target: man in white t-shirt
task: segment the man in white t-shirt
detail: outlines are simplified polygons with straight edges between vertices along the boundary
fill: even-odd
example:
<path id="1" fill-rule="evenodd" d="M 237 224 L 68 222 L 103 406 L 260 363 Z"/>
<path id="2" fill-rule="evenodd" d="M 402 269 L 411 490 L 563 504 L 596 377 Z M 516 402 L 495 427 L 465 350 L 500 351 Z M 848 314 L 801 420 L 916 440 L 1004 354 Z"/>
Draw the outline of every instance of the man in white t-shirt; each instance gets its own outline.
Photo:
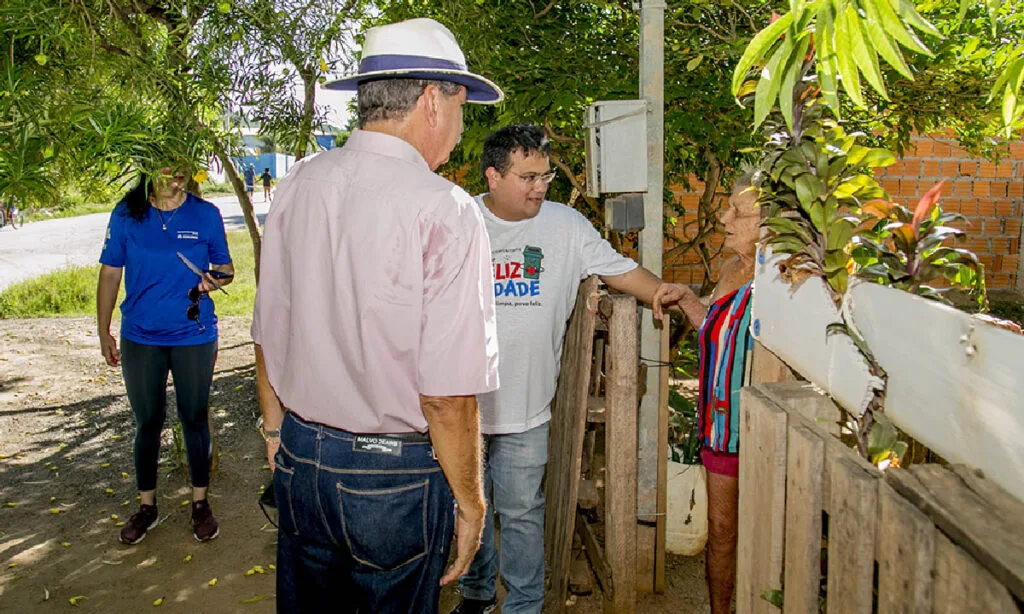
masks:
<path id="1" fill-rule="evenodd" d="M 582 214 L 563 204 L 544 200 L 547 187 L 554 177 L 549 160 L 550 145 L 541 128 L 533 125 L 512 125 L 494 132 L 485 140 L 481 166 L 490 191 L 475 198 L 483 214 L 491 246 L 499 348 L 499 390 L 478 395 L 485 449 L 485 491 L 489 504 L 482 544 L 467 575 L 460 579 L 463 600 L 452 614 L 484 614 L 496 610 L 496 578 L 499 566 L 492 511 L 497 514 L 501 529 L 500 571 L 509 593 L 501 607 L 503 614 L 540 614 L 544 595 L 544 499 L 541 486 L 547 459 L 548 427 L 556 387 L 564 334 L 581 280 L 596 274 L 610 287 L 652 305 L 659 319 L 662 305 L 673 306 L 691 291 L 685 286 L 666 283 L 630 259 L 618 254 Z"/>

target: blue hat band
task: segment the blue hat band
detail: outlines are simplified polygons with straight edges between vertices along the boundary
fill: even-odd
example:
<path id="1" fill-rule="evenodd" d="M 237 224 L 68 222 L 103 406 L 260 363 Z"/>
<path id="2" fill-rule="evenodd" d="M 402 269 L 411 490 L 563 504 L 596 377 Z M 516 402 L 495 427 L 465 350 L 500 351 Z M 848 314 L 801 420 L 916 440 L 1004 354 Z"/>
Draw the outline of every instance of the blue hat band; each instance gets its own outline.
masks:
<path id="1" fill-rule="evenodd" d="M 359 65 L 359 73 L 400 70 L 446 70 L 467 71 L 467 66 L 459 63 L 441 59 L 420 56 L 388 54 L 390 55 L 376 55 L 363 58 Z"/>

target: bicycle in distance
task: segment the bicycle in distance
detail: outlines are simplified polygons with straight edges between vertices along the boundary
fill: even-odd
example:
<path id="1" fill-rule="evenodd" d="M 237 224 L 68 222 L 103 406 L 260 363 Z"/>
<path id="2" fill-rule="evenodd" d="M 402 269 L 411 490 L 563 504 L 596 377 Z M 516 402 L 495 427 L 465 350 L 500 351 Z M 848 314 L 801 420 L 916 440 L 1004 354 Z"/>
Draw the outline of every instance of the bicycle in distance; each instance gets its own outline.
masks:
<path id="1" fill-rule="evenodd" d="M 8 226 L 17 229 L 24 225 L 24 212 L 20 209 L 15 201 L 11 200 L 12 201 L 0 202 L 0 229 Z"/>

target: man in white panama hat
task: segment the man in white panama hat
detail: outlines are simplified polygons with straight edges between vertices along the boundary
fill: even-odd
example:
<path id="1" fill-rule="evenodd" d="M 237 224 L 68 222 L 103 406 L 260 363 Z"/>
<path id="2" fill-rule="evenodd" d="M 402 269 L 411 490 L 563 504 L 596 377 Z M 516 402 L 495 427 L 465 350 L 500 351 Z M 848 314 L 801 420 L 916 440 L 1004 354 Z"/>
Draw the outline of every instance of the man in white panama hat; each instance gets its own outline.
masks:
<path id="1" fill-rule="evenodd" d="M 497 389 L 497 348 L 489 243 L 479 208 L 464 190 L 431 172 L 445 162 L 462 134 L 462 103 L 496 103 L 504 97 L 497 85 L 468 71 L 464 57 L 451 32 L 431 19 L 415 19 L 368 30 L 358 73 L 327 85 L 328 89 L 357 90 L 359 125 L 344 146 L 302 161 L 282 180 L 267 220 L 253 323 L 262 423 L 279 512 L 277 600 L 278 612 L 437 612 L 440 587 L 464 574 L 479 546 L 485 508 L 481 482 L 479 414 L 475 395 Z M 456 561 L 443 573 L 456 523 L 458 534 Z"/>

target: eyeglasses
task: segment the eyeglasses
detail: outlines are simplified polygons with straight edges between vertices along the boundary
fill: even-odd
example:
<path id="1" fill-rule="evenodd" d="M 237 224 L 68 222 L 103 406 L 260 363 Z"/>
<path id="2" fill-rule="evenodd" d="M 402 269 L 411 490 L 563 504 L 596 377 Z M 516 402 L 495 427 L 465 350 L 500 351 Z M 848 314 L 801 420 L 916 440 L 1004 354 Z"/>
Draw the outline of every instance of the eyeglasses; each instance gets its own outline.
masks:
<path id="1" fill-rule="evenodd" d="M 529 185 L 535 185 L 538 181 L 546 185 L 550 184 L 556 176 L 556 171 L 553 170 L 542 174 L 534 173 L 520 174 L 510 170 L 508 172 L 518 177 L 524 181 Z"/>
<path id="2" fill-rule="evenodd" d="M 199 327 L 200 332 L 205 331 L 205 328 L 200 321 L 200 304 L 199 302 L 202 294 L 197 286 L 190 289 L 188 293 L 188 297 L 192 304 L 187 308 L 186 313 L 187 319 L 195 321 Z"/>

